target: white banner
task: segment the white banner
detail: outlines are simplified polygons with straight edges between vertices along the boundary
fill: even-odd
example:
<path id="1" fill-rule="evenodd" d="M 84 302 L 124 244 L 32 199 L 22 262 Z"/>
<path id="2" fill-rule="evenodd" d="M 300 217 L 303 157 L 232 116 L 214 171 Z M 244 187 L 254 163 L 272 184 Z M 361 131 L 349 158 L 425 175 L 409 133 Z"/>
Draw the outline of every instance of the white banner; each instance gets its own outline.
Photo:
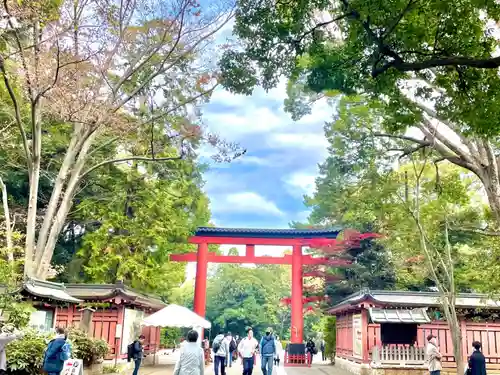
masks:
<path id="1" fill-rule="evenodd" d="M 362 318 L 361 314 L 356 314 L 358 315 L 353 315 L 352 319 L 353 341 L 353 357 L 362 358 L 363 353 L 362 330 Z"/>
<path id="2" fill-rule="evenodd" d="M 65 360 L 63 367 L 63 371 L 62 369 L 61 375 L 83 375 L 83 361 L 79 359 L 70 359 L 66 361 Z"/>

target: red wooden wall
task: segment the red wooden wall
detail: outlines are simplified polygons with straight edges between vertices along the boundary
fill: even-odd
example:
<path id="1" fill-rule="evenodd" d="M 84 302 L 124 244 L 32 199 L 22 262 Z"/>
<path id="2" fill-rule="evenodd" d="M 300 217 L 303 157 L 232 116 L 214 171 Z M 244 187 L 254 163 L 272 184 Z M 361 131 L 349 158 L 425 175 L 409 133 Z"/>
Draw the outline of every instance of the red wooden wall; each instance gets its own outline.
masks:
<path id="1" fill-rule="evenodd" d="M 336 355 L 343 358 L 352 359 L 353 355 L 353 329 L 352 314 L 344 314 L 342 315 L 337 315 L 336 320 Z"/>
<path id="2" fill-rule="evenodd" d="M 110 308 L 98 309 L 92 315 L 91 335 L 96 338 L 100 338 L 107 341 L 110 348 L 109 356 L 105 359 L 114 359 L 117 353 L 119 357 L 126 357 L 126 353 L 120 353 L 121 343 L 121 338 L 116 338 L 116 330 L 119 323 L 123 329 L 124 313 L 124 306 L 114 306 Z M 56 326 L 65 327 L 77 326 L 80 322 L 82 314 L 76 306 L 69 306 L 71 307 L 57 308 L 56 317 Z M 160 340 L 160 327 L 144 327 L 142 332 L 146 337 L 146 344 L 149 350 L 155 351 L 159 348 Z M 123 336 L 121 332 L 120 337 Z"/>

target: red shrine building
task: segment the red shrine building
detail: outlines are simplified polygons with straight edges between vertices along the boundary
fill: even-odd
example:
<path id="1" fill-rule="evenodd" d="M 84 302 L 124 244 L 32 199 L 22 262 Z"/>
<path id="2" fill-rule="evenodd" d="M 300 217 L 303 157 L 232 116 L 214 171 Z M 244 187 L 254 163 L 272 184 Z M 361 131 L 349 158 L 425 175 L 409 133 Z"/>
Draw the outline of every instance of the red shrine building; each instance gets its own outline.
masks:
<path id="1" fill-rule="evenodd" d="M 421 375 L 428 374 L 425 351 L 427 334 L 436 335 L 442 356 L 443 373 L 456 374 L 456 367 L 450 330 L 440 310 L 439 294 L 435 292 L 391 291 L 372 291 L 366 289 L 347 297 L 331 308 L 328 313 L 336 316 L 336 352 L 335 365 L 358 375 Z M 459 316 L 462 339 L 462 352 L 464 360 L 473 352 L 472 342 L 479 340 L 482 344 L 482 351 L 486 358 L 488 373 L 500 373 L 500 301 L 493 301 L 486 295 L 464 293 L 457 295 L 456 308 Z"/>
<path id="2" fill-rule="evenodd" d="M 340 232 L 338 229 L 241 229 L 200 227 L 194 236 L 190 238 L 190 243 L 199 245 L 197 253 L 180 254 L 171 256 L 171 261 L 196 262 L 196 273 L 194 303 L 194 311 L 201 316 L 205 317 L 206 301 L 207 267 L 209 262 L 220 263 L 257 264 L 278 264 L 291 266 L 291 297 L 290 301 L 291 309 L 291 344 L 303 346 L 303 278 L 305 274 L 304 266 L 319 265 L 327 265 L 331 267 L 340 267 L 348 265 L 349 261 L 338 259 L 332 259 L 303 254 L 303 248 L 311 246 L 313 242 L 322 241 L 333 242 Z M 292 249 L 292 254 L 286 254 L 280 257 L 262 256 L 255 256 L 255 247 L 261 245 L 284 246 Z M 246 245 L 245 255 L 219 255 L 213 252 L 209 252 L 208 246 L 212 244 L 217 245 Z"/>

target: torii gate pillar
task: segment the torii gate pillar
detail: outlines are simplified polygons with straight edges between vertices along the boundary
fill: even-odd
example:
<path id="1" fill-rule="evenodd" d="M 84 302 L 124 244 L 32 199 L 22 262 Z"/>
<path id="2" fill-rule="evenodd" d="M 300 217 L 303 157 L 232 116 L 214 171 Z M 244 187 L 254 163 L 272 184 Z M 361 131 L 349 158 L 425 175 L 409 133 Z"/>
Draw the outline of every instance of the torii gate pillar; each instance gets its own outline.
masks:
<path id="1" fill-rule="evenodd" d="M 200 316 L 205 317 L 206 309 L 206 288 L 207 280 L 208 258 L 208 243 L 200 243 L 198 245 L 196 273 L 195 285 L 194 298 L 194 312 Z"/>
<path id="2" fill-rule="evenodd" d="M 293 246 L 292 259 L 292 267 L 291 304 L 291 343 L 303 343 L 303 275 L 302 252 L 302 246 L 298 245 Z"/>

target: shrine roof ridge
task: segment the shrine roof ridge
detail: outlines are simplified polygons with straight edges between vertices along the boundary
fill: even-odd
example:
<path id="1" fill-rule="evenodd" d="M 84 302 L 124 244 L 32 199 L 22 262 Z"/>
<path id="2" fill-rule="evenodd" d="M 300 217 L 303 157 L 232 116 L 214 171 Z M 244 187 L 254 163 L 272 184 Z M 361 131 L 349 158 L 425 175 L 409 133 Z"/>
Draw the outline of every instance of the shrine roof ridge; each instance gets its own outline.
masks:
<path id="1" fill-rule="evenodd" d="M 297 238 L 336 238 L 338 234 L 343 230 L 339 227 L 316 229 L 268 229 L 246 228 L 228 228 L 206 227 L 198 227 L 195 233 L 195 236 L 204 237 L 236 237 L 257 238 L 282 238 L 286 239 Z"/>
<path id="2" fill-rule="evenodd" d="M 328 310 L 330 314 L 347 310 L 357 306 L 365 302 L 375 304 L 373 305 L 388 306 L 405 308 L 412 307 L 436 307 L 440 306 L 440 293 L 433 291 L 416 291 L 394 290 L 372 290 L 364 288 L 348 296 L 333 306 Z M 493 297 L 486 294 L 470 293 L 458 293 L 455 302 L 457 308 L 477 308 L 500 309 L 500 301 L 491 299 Z"/>

